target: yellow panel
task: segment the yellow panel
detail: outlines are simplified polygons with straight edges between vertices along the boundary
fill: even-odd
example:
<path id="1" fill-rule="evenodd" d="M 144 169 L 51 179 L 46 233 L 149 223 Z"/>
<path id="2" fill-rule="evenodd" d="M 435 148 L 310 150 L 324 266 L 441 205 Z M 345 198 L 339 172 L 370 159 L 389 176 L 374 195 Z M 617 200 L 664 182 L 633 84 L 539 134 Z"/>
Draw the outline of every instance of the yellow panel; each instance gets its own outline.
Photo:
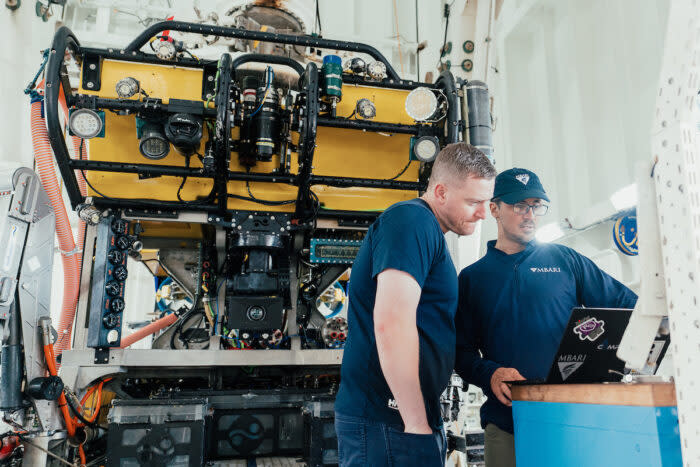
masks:
<path id="1" fill-rule="evenodd" d="M 396 134 L 390 135 L 354 130 L 320 127 L 317 131 L 317 146 L 314 157 L 314 175 L 383 179 L 392 178 L 402 170 L 409 158 L 410 135 Z M 172 98 L 201 101 L 202 70 L 105 60 L 102 67 L 102 86 L 100 91 L 81 90 L 86 93 L 108 98 L 116 98 L 115 84 L 119 79 L 129 76 L 139 80 L 143 89 L 152 97 L 167 100 Z M 90 160 L 177 166 L 185 167 L 185 158 L 177 153 L 172 146 L 168 156 L 158 161 L 147 160 L 139 153 L 134 115 L 122 116 L 107 111 L 104 138 L 92 138 L 88 143 Z M 166 176 L 140 180 L 136 174 L 91 171 L 86 173 L 92 185 L 104 195 L 119 198 L 149 198 L 176 202 L 176 194 L 183 178 Z M 312 189 L 319 197 L 325 209 L 369 211 L 382 210 L 396 202 L 418 196 L 416 191 L 316 186 Z M 408 91 L 350 85 L 344 85 L 343 98 L 337 109 L 337 116 L 350 116 L 359 98 L 367 98 L 374 102 L 377 109 L 376 121 L 406 124 L 415 123 L 405 112 L 404 102 Z M 297 199 L 297 186 L 279 183 L 250 182 L 250 190 L 256 198 L 273 201 Z M 213 183 L 210 179 L 189 178 L 180 192 L 183 200 L 201 199 L 210 193 Z M 278 211 L 293 212 L 296 205 L 268 206 L 243 200 L 229 199 L 228 209 Z M 279 167 L 279 156 L 273 156 L 272 162 L 258 163 L 251 171 L 255 173 L 270 173 Z M 410 167 L 396 180 L 417 182 L 419 162 L 412 162 Z M 244 182 L 232 181 L 227 184 L 230 193 L 248 197 L 248 190 Z M 246 169 L 239 164 L 237 154 L 232 152 L 230 170 L 242 173 Z M 298 154 L 292 153 L 291 170 L 294 175 L 298 167 Z M 191 167 L 200 168 L 201 164 L 196 156 L 191 158 Z M 203 151 L 208 134 L 206 130 L 198 153 Z M 237 140 L 239 129 L 233 128 L 232 137 Z M 293 135 L 294 143 L 298 142 L 298 133 Z"/>
<path id="2" fill-rule="evenodd" d="M 376 106 L 376 116 L 373 121 L 401 124 L 415 124 L 415 121 L 406 113 L 405 106 L 405 99 L 410 91 L 343 84 L 342 93 L 342 99 L 337 105 L 337 109 L 336 113 L 338 117 L 349 117 L 355 109 L 357 101 L 362 98 L 367 98 Z"/>
<path id="3" fill-rule="evenodd" d="M 166 222 L 152 221 L 142 221 L 141 224 L 144 229 L 142 236 L 147 237 L 170 238 L 191 239 L 202 238 L 202 228 L 201 224 L 193 223 Z"/>
<path id="4" fill-rule="evenodd" d="M 101 80 L 101 88 L 98 92 L 83 88 L 80 93 L 92 95 L 97 95 L 104 98 L 118 98 L 116 91 L 116 84 L 121 78 L 132 77 L 139 81 L 143 90 L 152 98 L 161 98 L 165 104 L 170 98 L 201 101 L 201 96 L 203 73 L 202 69 L 184 68 L 166 65 L 158 65 L 110 60 L 106 59 L 102 61 Z M 139 96 L 135 95 L 130 99 L 138 101 Z"/>

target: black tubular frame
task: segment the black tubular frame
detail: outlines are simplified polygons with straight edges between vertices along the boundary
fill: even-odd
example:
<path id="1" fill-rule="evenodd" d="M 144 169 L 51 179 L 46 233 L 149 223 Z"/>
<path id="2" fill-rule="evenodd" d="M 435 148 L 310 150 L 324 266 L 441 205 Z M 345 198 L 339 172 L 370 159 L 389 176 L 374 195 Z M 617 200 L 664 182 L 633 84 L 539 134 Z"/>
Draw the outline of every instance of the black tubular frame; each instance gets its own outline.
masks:
<path id="1" fill-rule="evenodd" d="M 306 101 L 306 110 L 301 124 L 299 144 L 299 172 L 297 178 L 298 190 L 296 208 L 296 214 L 300 217 L 308 217 L 313 211 L 313 201 L 311 195 L 311 186 L 310 182 L 313 165 L 313 157 L 315 153 L 318 116 L 320 108 L 319 94 L 319 76 L 318 69 L 315 63 L 311 62 L 307 64 L 305 71 L 300 80 L 300 88 L 304 89 L 304 97 Z"/>
<path id="2" fill-rule="evenodd" d="M 45 101 L 44 99 L 45 115 L 49 139 L 71 204 L 74 209 L 84 201 L 80 191 L 76 177 L 69 167 L 70 158 L 58 116 L 60 88 L 63 84 L 60 79 L 65 52 L 70 47 L 74 54 L 80 49 L 80 44 L 68 27 L 62 26 L 55 33 L 46 68 Z M 63 86 L 67 97 L 71 87 Z"/>
<path id="3" fill-rule="evenodd" d="M 401 81 L 399 76 L 384 56 L 375 48 L 366 44 L 324 39 L 307 35 L 280 34 L 218 26 L 214 26 L 176 21 L 166 21 L 154 24 L 146 29 L 123 50 L 126 55 L 139 51 L 153 37 L 165 30 L 233 38 L 311 47 L 333 50 L 340 50 L 364 53 L 383 63 L 386 67 L 387 74 L 392 81 Z"/>
<path id="4" fill-rule="evenodd" d="M 168 62 L 138 51 L 156 33 L 167 29 L 185 32 L 354 51 L 366 53 L 386 64 L 391 80 L 358 82 L 354 76 L 352 83 L 394 89 L 413 89 L 419 86 L 443 89 L 449 104 L 445 144 L 458 141 L 460 128 L 458 99 L 453 75 L 444 71 L 435 84 L 401 81 L 386 60 L 376 49 L 364 44 L 325 40 L 306 36 L 294 36 L 178 22 L 163 22 L 152 26 L 145 31 L 124 50 L 82 48 L 70 29 L 64 26 L 55 33 L 46 69 L 45 110 L 49 139 L 73 209 L 85 201 L 79 189 L 75 170 L 133 173 L 143 177 L 173 176 L 213 179 L 216 204 L 212 200 L 172 201 L 122 198 L 92 197 L 98 206 L 171 211 L 202 211 L 224 215 L 227 211 L 227 181 L 242 181 L 281 183 L 298 187 L 296 213 L 302 219 L 314 214 L 332 216 L 335 211 L 320 210 L 315 203 L 312 187 L 318 185 L 419 191 L 425 188 L 425 179 L 417 182 L 312 175 L 317 125 L 353 130 L 416 135 L 439 134 L 441 127 L 430 125 L 408 125 L 320 116 L 319 70 L 314 62 L 307 64 L 305 68 L 290 58 L 248 53 L 233 60 L 225 53 L 218 62 L 219 74 L 214 100 L 216 109 L 202 107 L 203 117 L 217 118 L 213 148 L 216 172 L 206 172 L 203 168 L 71 159 L 59 119 L 59 94 L 62 86 L 69 107 L 83 107 L 135 112 L 146 110 L 168 112 L 170 106 L 155 98 L 140 101 L 102 98 L 88 95 L 72 94 L 65 71 L 64 58 L 68 49 L 79 59 L 86 54 L 125 61 L 166 64 L 204 69 L 218 63 L 214 61 L 180 59 Z M 305 101 L 300 133 L 298 174 L 237 172 L 228 170 L 231 153 L 230 131 L 232 123 L 232 111 L 229 104 L 236 67 L 249 62 L 271 63 L 290 67 L 300 74 L 299 88 Z M 344 211 L 341 217 L 357 218 L 362 212 Z"/>
<path id="5" fill-rule="evenodd" d="M 438 88 L 443 90 L 447 99 L 448 105 L 448 112 L 446 121 L 447 129 L 447 134 L 445 138 L 445 144 L 449 144 L 458 142 L 462 124 L 459 118 L 460 107 L 458 100 L 458 94 L 455 80 L 452 74 L 449 70 L 444 70 L 439 76 L 435 83 Z"/>
<path id="6" fill-rule="evenodd" d="M 304 72 L 304 67 L 299 62 L 287 57 L 265 54 L 246 54 L 240 56 L 233 60 L 232 65 L 235 77 L 235 71 L 240 66 L 244 64 L 253 62 L 257 63 L 274 64 L 287 66 L 293 69 L 301 77 Z"/>
<path id="7" fill-rule="evenodd" d="M 159 99 L 148 99 L 141 101 L 105 98 L 96 98 L 86 95 L 66 95 L 66 101 L 68 106 L 83 107 L 92 107 L 117 111 L 125 110 L 132 112 L 146 111 L 165 112 L 163 113 L 173 112 L 171 104 L 165 104 Z M 205 117 L 215 117 L 216 113 L 215 109 L 202 107 L 201 115 Z"/>
<path id="8" fill-rule="evenodd" d="M 422 129 L 423 125 L 415 125 L 395 124 L 380 122 L 376 122 L 365 120 L 353 119 L 337 118 L 319 117 L 317 122 L 318 126 L 352 129 L 357 130 L 364 130 L 376 132 L 406 134 L 417 135 Z"/>
<path id="9" fill-rule="evenodd" d="M 229 101 L 232 77 L 231 60 L 230 54 L 223 54 L 218 65 L 219 71 L 219 78 L 217 84 L 217 91 L 215 97 L 215 104 L 217 112 L 215 127 L 214 154 L 217 172 L 214 181 L 218 207 L 221 212 L 225 212 L 227 208 L 228 198 L 227 194 L 228 180 L 227 175 L 231 152 L 231 121 L 229 107 Z"/>

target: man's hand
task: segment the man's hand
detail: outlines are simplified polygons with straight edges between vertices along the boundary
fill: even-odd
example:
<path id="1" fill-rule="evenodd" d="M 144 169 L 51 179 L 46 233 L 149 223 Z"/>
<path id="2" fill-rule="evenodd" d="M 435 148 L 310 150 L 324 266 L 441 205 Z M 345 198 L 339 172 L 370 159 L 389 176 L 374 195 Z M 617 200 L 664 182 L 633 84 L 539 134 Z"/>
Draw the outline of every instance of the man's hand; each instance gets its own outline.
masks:
<path id="1" fill-rule="evenodd" d="M 509 381 L 526 380 L 515 368 L 508 368 L 500 367 L 492 375 L 490 383 L 492 392 L 500 402 L 507 406 L 512 406 L 510 386 L 504 382 Z"/>

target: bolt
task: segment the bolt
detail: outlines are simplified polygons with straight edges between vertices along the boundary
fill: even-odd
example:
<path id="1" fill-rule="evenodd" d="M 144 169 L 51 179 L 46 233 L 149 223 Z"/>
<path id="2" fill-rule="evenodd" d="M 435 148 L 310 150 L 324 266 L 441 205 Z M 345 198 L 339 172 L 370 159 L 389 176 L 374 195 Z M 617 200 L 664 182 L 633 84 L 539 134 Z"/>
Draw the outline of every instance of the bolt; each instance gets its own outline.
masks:
<path id="1" fill-rule="evenodd" d="M 207 80 L 210 82 L 214 80 L 214 76 L 210 76 L 212 75 L 208 76 Z"/>
<path id="2" fill-rule="evenodd" d="M 96 69 L 96 65 L 94 64 L 90 64 L 89 67 L 90 70 L 94 70 Z"/>
<path id="3" fill-rule="evenodd" d="M 94 85 L 93 82 L 87 82 L 87 87 L 91 89 L 95 86 Z"/>

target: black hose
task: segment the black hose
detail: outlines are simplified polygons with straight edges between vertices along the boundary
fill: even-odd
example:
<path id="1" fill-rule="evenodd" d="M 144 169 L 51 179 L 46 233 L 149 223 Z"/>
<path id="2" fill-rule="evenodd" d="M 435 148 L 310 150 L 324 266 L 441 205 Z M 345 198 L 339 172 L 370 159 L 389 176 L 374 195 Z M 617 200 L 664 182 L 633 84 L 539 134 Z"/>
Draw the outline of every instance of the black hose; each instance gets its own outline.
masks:
<path id="1" fill-rule="evenodd" d="M 64 392 L 66 397 L 67 404 L 71 412 L 83 423 L 88 426 L 95 427 L 97 426 L 96 422 L 91 422 L 84 417 L 81 412 L 79 408 L 74 406 L 74 402 L 73 398 L 76 397 L 64 388 Z"/>

